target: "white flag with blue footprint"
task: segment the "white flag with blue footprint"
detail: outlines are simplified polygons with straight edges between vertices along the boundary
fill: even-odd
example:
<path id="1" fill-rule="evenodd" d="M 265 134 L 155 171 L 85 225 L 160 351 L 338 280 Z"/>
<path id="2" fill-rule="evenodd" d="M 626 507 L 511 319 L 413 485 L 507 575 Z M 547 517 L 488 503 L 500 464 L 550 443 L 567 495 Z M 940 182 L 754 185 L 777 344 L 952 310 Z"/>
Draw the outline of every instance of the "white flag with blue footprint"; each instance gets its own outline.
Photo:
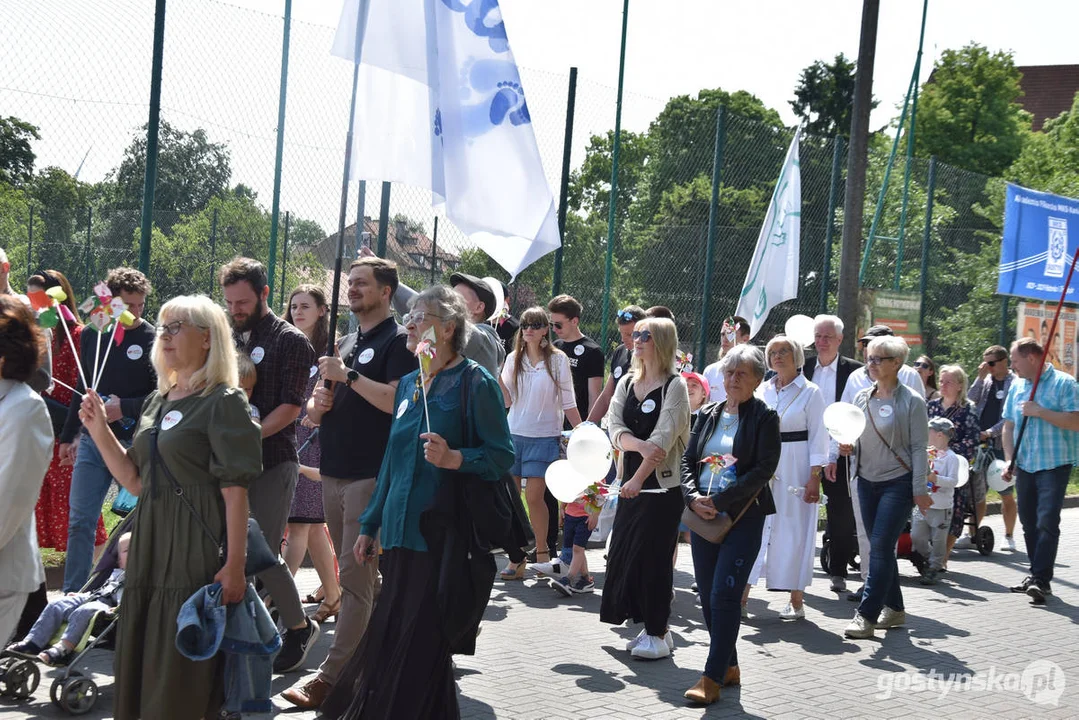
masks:
<path id="1" fill-rule="evenodd" d="M 800 250 L 800 190 L 799 129 L 792 140 L 766 214 L 735 314 L 748 320 L 751 328 L 750 337 L 754 337 L 765 323 L 771 309 L 783 301 L 796 298 L 798 294 Z"/>
<path id="2" fill-rule="evenodd" d="M 345 0 L 332 51 L 334 55 L 360 62 L 350 178 L 404 183 L 430 189 L 435 206 L 444 204 L 447 218 L 513 276 L 560 245 L 554 197 L 544 174 L 519 73 L 510 48 L 497 0 Z M 357 22 L 360 40 L 359 57 L 356 52 Z"/>

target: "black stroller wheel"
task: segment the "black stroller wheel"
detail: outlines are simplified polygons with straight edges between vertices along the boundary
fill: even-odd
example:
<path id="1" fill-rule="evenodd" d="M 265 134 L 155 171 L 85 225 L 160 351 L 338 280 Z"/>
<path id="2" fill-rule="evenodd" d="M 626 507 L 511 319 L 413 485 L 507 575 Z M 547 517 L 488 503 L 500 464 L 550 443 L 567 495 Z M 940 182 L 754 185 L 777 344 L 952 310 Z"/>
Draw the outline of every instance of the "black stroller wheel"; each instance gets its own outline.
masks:
<path id="1" fill-rule="evenodd" d="M 15 658 L 13 662 L 6 664 L 0 680 L 4 693 L 18 700 L 24 700 L 33 695 L 40 683 L 41 676 L 39 668 L 33 661 Z"/>
<path id="2" fill-rule="evenodd" d="M 981 555 L 986 556 L 990 555 L 994 549 L 995 539 L 993 531 L 990 527 L 983 526 L 977 529 L 975 540 L 976 547 Z"/>
<path id="3" fill-rule="evenodd" d="M 59 697 L 59 704 L 66 711 L 74 715 L 80 715 L 89 712 L 93 707 L 98 696 L 98 689 L 95 682 L 89 678 L 83 677 L 70 677 L 62 682 Z"/>

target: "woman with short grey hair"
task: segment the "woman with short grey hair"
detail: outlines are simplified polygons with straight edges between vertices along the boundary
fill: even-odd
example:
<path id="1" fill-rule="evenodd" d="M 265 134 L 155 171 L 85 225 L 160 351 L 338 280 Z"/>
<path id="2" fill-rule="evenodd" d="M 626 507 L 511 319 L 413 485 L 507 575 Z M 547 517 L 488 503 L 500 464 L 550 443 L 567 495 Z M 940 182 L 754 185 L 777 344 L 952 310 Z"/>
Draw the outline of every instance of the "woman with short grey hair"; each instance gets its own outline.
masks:
<path id="1" fill-rule="evenodd" d="M 858 479 L 857 489 L 862 517 L 871 548 L 868 571 L 860 604 L 854 618 L 844 632 L 847 637 L 860 639 L 874 637 L 876 627 L 887 629 L 904 625 L 906 619 L 895 552 L 896 543 L 915 505 L 924 512 L 933 504 L 926 483 L 928 464 L 928 422 L 925 401 L 898 381 L 898 373 L 910 351 L 904 339 L 883 335 L 872 340 L 866 350 L 866 368 L 873 385 L 858 393 L 853 402 L 865 413 L 866 427 L 856 445 L 840 445 L 840 455 L 856 455 L 853 472 Z"/>
<path id="2" fill-rule="evenodd" d="M 452 289 L 442 285 L 434 285 L 424 290 L 415 297 L 410 305 L 411 310 L 421 309 L 425 311 L 427 316 L 440 319 L 443 325 L 452 323 L 453 331 L 449 343 L 457 354 L 462 354 L 470 334 L 473 330 L 467 307 L 462 297 Z"/>

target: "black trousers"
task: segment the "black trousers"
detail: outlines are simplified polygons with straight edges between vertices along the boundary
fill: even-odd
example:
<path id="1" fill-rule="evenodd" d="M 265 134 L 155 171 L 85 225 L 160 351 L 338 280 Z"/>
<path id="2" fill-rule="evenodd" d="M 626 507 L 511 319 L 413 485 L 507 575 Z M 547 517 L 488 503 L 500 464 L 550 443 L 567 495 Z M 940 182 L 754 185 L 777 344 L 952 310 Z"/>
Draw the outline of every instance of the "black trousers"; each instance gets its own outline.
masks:
<path id="1" fill-rule="evenodd" d="M 835 482 L 829 482 L 825 479 L 822 483 L 823 492 L 827 498 L 826 511 L 827 522 L 826 533 L 830 541 L 831 553 L 831 575 L 843 578 L 848 578 L 848 561 L 858 553 L 857 533 L 849 487 L 848 474 L 849 459 L 840 457 L 837 464 Z"/>

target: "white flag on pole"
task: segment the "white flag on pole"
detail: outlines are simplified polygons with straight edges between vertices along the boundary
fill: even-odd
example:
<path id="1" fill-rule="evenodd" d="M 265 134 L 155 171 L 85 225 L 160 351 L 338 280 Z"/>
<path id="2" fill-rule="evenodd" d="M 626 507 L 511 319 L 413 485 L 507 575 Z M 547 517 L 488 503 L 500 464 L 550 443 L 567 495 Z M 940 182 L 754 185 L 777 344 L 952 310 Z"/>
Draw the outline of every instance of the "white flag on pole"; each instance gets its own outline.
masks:
<path id="1" fill-rule="evenodd" d="M 755 336 L 767 320 L 770 310 L 781 302 L 797 297 L 799 280 L 801 195 L 800 191 L 799 130 L 795 134 L 787 153 L 779 179 L 775 187 L 740 296 L 736 314 L 747 319 L 751 328 L 750 337 Z"/>
<path id="2" fill-rule="evenodd" d="M 513 276 L 560 245 L 554 199 L 544 174 L 520 77 L 509 45 L 497 0 L 345 0 L 331 53 L 360 64 L 350 178 L 399 182 L 430 189 L 435 206 L 444 205 L 447 218 Z M 360 50 L 356 53 L 357 22 L 360 26 Z"/>

